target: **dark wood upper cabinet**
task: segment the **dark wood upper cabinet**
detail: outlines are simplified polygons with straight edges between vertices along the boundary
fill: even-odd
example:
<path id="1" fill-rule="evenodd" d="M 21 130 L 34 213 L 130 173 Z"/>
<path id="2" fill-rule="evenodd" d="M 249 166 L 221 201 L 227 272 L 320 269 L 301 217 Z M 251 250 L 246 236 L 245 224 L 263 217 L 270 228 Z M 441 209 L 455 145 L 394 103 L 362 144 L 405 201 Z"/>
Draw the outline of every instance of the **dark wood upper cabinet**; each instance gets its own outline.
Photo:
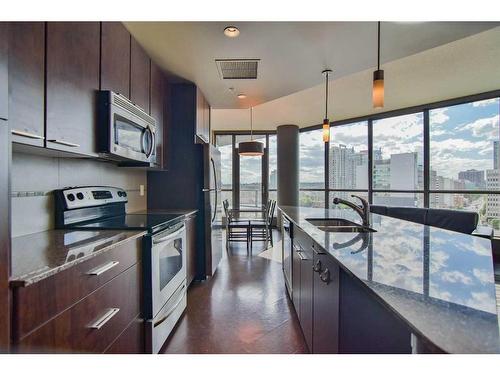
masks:
<path id="1" fill-rule="evenodd" d="M 131 41 L 131 60 L 130 83 L 130 98 L 132 102 L 141 107 L 144 111 L 149 112 L 150 104 L 150 60 L 148 56 L 136 40 L 132 36 Z"/>
<path id="2" fill-rule="evenodd" d="M 44 80 L 45 24 L 41 22 L 11 22 L 9 26 L 9 55 L 8 59 L 9 91 L 9 122 L 13 142 L 28 144 L 43 147 L 45 134 L 44 125 Z"/>
<path id="3" fill-rule="evenodd" d="M 130 34 L 121 22 L 101 22 L 101 81 L 100 86 L 101 90 L 111 90 L 130 98 L 130 67 L 131 47 L 130 49 L 131 38 Z"/>
<path id="4" fill-rule="evenodd" d="M 163 168 L 163 158 L 164 154 L 163 150 L 164 144 L 164 134 L 163 130 L 164 126 L 164 111 L 165 105 L 164 101 L 165 97 L 164 95 L 165 85 L 163 73 L 159 67 L 155 63 L 151 62 L 151 81 L 150 86 L 151 90 L 150 99 L 151 97 L 150 108 L 150 114 L 156 121 L 156 163 L 159 168 Z"/>
<path id="5" fill-rule="evenodd" d="M 8 24 L 4 22 L 0 22 L 0 119 L 8 119 L 8 75 L 7 71 L 8 63 Z"/>
<path id="6" fill-rule="evenodd" d="M 99 51 L 100 33 L 100 22 L 48 22 L 47 27 L 47 39 L 46 96 L 46 147 L 53 149 L 72 152 L 96 157 L 96 99 L 99 86 L 99 65 L 100 55 Z"/>

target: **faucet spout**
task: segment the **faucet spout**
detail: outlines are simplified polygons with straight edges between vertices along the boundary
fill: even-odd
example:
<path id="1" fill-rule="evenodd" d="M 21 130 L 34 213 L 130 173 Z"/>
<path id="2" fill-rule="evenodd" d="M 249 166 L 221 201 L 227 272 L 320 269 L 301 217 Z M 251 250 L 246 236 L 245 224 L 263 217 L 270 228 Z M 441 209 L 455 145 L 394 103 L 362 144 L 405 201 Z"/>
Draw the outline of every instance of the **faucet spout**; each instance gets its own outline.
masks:
<path id="1" fill-rule="evenodd" d="M 359 196 L 355 195 L 350 196 L 354 198 L 358 198 L 361 202 L 361 206 L 349 201 L 336 197 L 333 199 L 333 203 L 337 205 L 338 204 L 343 204 L 351 208 L 359 214 L 362 220 L 363 226 L 370 227 L 370 207 L 369 202 L 365 199 Z"/>

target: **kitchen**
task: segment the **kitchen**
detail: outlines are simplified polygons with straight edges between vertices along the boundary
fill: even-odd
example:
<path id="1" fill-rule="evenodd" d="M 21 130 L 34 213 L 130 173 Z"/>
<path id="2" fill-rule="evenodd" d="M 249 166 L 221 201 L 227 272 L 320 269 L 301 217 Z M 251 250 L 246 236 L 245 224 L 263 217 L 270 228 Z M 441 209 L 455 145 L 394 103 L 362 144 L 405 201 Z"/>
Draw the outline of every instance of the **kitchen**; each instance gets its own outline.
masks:
<path id="1" fill-rule="evenodd" d="M 498 73 L 500 22 L 398 22 L 373 20 L 360 22 L 288 22 L 50 21 L 0 22 L 0 129 L 1 151 L 0 352 L 12 354 L 271 354 L 446 354 L 500 354 L 498 307 L 500 300 L 498 222 L 498 170 L 500 166 L 500 81 Z"/>

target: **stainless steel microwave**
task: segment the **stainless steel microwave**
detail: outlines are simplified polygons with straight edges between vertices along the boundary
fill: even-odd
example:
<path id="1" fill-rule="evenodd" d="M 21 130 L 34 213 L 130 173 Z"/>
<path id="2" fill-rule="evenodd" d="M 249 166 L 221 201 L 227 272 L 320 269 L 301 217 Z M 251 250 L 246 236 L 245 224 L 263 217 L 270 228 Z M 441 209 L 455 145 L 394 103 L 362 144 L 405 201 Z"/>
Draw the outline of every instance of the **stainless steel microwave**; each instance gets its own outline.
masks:
<path id="1" fill-rule="evenodd" d="M 122 95 L 109 91 L 99 91 L 98 110 L 99 115 L 98 148 L 99 153 L 107 158 L 124 162 L 142 162 L 146 164 L 156 164 L 157 159 L 156 150 L 156 120 L 138 106 L 134 105 L 132 102 Z"/>

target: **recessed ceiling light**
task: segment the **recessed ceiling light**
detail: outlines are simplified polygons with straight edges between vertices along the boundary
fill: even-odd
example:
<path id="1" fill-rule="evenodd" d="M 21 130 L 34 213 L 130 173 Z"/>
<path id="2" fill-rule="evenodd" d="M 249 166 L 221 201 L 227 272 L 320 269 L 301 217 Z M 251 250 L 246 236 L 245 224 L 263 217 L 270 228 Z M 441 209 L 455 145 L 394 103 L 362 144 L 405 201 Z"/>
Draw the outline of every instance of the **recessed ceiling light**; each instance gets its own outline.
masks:
<path id="1" fill-rule="evenodd" d="M 237 27 L 233 26 L 227 26 L 224 30 L 224 34 L 228 37 L 232 38 L 237 37 L 240 33 L 239 29 Z"/>
<path id="2" fill-rule="evenodd" d="M 247 96 L 245 94 L 241 93 L 236 96 L 240 99 L 245 99 Z"/>

